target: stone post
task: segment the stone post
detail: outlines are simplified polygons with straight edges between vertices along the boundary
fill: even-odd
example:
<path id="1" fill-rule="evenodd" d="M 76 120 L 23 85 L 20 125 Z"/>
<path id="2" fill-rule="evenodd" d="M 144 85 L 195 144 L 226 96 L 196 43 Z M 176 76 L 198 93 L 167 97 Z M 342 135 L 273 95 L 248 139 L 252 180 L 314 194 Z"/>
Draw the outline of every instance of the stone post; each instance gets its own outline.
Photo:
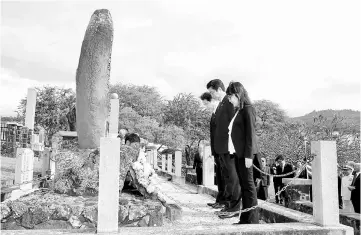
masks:
<path id="1" fill-rule="evenodd" d="M 25 182 L 33 180 L 33 171 L 34 157 L 34 153 L 31 149 L 27 148 L 16 148 L 16 156 L 15 179 L 15 184 L 21 184 L 20 187 L 21 190 L 28 190 L 32 189 L 32 182 L 24 183 Z M 25 121 L 25 125 L 28 129 L 33 130 L 34 128 L 35 117 L 36 99 L 36 90 L 33 88 L 29 88 L 28 90 L 26 108 Z"/>
<path id="2" fill-rule="evenodd" d="M 115 137 L 115 139 L 118 135 L 118 131 L 119 115 L 119 102 L 118 95 L 115 93 L 114 92 L 111 96 L 111 101 L 110 99 L 111 104 L 111 108 L 109 120 L 109 136 L 111 137 Z"/>
<path id="3" fill-rule="evenodd" d="M 164 171 L 166 171 L 165 167 L 166 169 L 166 155 L 164 154 L 162 154 L 162 171 L 166 172 Z"/>
<path id="4" fill-rule="evenodd" d="M 153 163 L 153 165 L 154 169 L 158 170 L 159 169 L 158 164 L 158 154 L 157 149 L 155 149 L 150 152 L 152 152 L 153 160 L 154 165 Z"/>
<path id="5" fill-rule="evenodd" d="M 118 138 L 106 137 L 102 137 L 100 140 L 100 152 L 99 175 L 99 183 L 98 206 L 98 218 L 97 233 L 113 233 L 118 232 L 118 224 L 119 202 L 119 181 L 120 159 L 120 142 Z"/>
<path id="6" fill-rule="evenodd" d="M 211 154 L 211 148 L 209 145 L 205 145 L 203 149 L 203 185 L 206 186 L 214 186 L 214 158 Z"/>
<path id="7" fill-rule="evenodd" d="M 28 88 L 27 99 L 26 107 L 25 126 L 26 127 L 29 129 L 34 130 L 35 115 L 36 105 L 36 90 L 33 88 Z"/>
<path id="8" fill-rule="evenodd" d="M 167 172 L 170 174 L 172 174 L 172 154 L 168 154 L 167 163 Z"/>
<path id="9" fill-rule="evenodd" d="M 178 150 L 176 150 L 175 153 L 175 176 L 180 177 L 181 177 L 182 161 L 182 152 Z"/>
<path id="10" fill-rule="evenodd" d="M 337 169 L 337 162 L 336 141 L 311 141 L 311 153 L 316 154 L 315 158 L 312 163 L 313 174 L 312 177 L 313 214 L 315 222 L 323 226 L 334 226 L 339 225 L 339 208 L 338 204 Z"/>
<path id="11" fill-rule="evenodd" d="M 109 84 L 111 57 L 113 36 L 113 22 L 109 11 L 105 9 L 101 9 L 94 12 L 88 25 L 82 44 L 78 67 L 76 73 L 76 120 L 79 149 L 94 149 L 100 146 L 100 137 L 105 136 L 105 124 L 108 116 L 109 104 Z"/>

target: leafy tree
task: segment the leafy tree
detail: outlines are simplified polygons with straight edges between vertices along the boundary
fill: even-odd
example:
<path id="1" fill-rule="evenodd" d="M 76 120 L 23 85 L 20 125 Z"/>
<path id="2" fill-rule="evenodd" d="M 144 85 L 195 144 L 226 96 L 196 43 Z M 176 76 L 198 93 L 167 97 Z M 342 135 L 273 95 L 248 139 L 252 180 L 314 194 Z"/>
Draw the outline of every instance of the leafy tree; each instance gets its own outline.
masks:
<path id="1" fill-rule="evenodd" d="M 55 133 L 61 130 L 68 130 L 68 124 L 67 120 L 66 115 L 69 111 L 75 104 L 75 100 L 76 96 L 74 91 L 71 89 L 60 88 L 56 86 L 46 86 L 42 87 L 36 87 L 37 95 L 36 101 L 35 122 L 35 126 L 39 125 L 44 128 L 48 136 L 51 136 Z M 20 102 L 17 112 L 20 117 L 24 120 L 25 116 L 26 109 L 26 105 L 27 101 L 25 96 Z"/>
<path id="2" fill-rule="evenodd" d="M 190 164 L 190 156 L 191 152 L 190 149 L 200 140 L 204 139 L 209 140 L 209 123 L 211 115 L 210 113 L 202 109 L 200 104 L 200 100 L 193 95 L 188 93 L 180 93 L 172 100 L 167 102 L 163 110 L 164 123 L 167 124 L 175 125 L 183 129 L 185 134 L 186 148 L 185 152 L 187 164 Z"/>
<path id="3" fill-rule="evenodd" d="M 133 85 L 126 85 L 119 83 L 111 85 L 110 92 L 113 93 L 117 93 L 119 97 L 120 109 L 127 107 L 131 108 L 137 113 L 141 116 L 147 116 L 151 117 L 159 122 L 162 120 L 162 108 L 164 104 L 162 97 L 155 87 L 146 86 L 146 85 L 141 86 Z"/>
<path id="4" fill-rule="evenodd" d="M 278 125 L 284 123 L 287 118 L 286 115 L 285 111 L 281 108 L 280 108 L 279 104 L 273 102 L 268 100 L 259 100 L 254 102 L 254 106 L 256 110 L 257 115 L 257 119 L 259 126 L 260 130 L 264 131 L 268 130 L 271 131 L 277 128 Z"/>

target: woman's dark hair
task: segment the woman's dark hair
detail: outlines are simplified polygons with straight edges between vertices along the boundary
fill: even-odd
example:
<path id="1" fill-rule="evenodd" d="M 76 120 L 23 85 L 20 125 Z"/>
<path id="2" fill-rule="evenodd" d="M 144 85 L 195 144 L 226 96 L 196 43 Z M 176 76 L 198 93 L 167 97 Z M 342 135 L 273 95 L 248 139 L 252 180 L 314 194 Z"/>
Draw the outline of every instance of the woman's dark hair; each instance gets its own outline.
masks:
<path id="1" fill-rule="evenodd" d="M 136 142 L 140 143 L 140 138 L 137 134 L 133 133 L 129 133 L 131 134 L 127 134 L 125 137 L 125 144 L 128 140 L 130 143 L 136 143 Z"/>
<path id="2" fill-rule="evenodd" d="M 231 95 L 235 94 L 235 95 L 239 100 L 240 104 L 240 108 L 242 109 L 244 105 L 251 105 L 251 101 L 248 95 L 248 92 L 240 82 L 230 82 L 229 86 L 227 88 L 226 93 L 227 95 Z"/>
<path id="3" fill-rule="evenodd" d="M 205 100 L 209 102 L 211 102 L 212 98 L 212 95 L 208 92 L 204 92 L 200 97 L 200 98 L 202 101 Z"/>
<path id="4" fill-rule="evenodd" d="M 209 82 L 208 83 L 206 87 L 207 87 L 207 89 L 211 88 L 217 91 L 219 87 L 220 88 L 224 91 L 225 91 L 225 87 L 223 83 L 220 79 L 214 79 Z"/>
<path id="5" fill-rule="evenodd" d="M 279 154 L 276 156 L 275 162 L 276 161 L 280 160 L 283 161 L 284 159 L 283 155 Z"/>

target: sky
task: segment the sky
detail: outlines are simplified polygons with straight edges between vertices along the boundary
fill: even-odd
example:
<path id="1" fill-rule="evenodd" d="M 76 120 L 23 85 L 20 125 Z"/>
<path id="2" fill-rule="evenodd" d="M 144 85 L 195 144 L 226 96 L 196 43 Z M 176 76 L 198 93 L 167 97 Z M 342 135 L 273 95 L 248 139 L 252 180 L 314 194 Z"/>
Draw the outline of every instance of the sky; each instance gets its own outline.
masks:
<path id="1" fill-rule="evenodd" d="M 1 1 L 1 67 L 0 90 L 0 115 L 15 115 L 15 111 L 20 99 L 26 96 L 27 88 L 36 86 L 51 85 L 75 88 L 75 75 L 78 64 L 82 42 L 91 16 L 96 9 L 108 9 L 112 16 L 114 30 L 110 82 L 155 86 L 167 100 L 180 92 L 192 93 L 199 97 L 206 89 L 206 83 L 212 79 L 219 78 L 227 86 L 230 81 L 239 81 L 245 86 L 252 100 L 266 99 L 278 103 L 290 117 L 301 116 L 314 110 L 333 109 L 347 109 L 360 110 L 361 52 L 361 38 L 360 1 L 305 0 L 301 1 L 278 0 L 250 1 L 153 0 L 149 1 L 107 1 Z"/>

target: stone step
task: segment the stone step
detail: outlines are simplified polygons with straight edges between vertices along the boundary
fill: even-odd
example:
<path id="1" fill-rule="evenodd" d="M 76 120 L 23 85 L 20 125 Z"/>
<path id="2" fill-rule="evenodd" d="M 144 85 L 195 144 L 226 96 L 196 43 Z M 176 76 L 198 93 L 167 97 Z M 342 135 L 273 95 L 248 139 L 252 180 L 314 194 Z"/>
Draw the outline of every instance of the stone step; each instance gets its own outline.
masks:
<path id="1" fill-rule="evenodd" d="M 237 225 L 225 225 L 189 226 L 185 225 L 181 226 L 167 227 L 123 227 L 118 229 L 118 234 L 137 235 L 141 234 L 144 235 L 156 235 L 160 234 L 185 235 L 192 234 L 206 235 L 211 234 L 254 235 L 279 235 L 284 234 L 301 235 L 305 234 L 310 235 L 352 235 L 353 233 L 352 229 L 343 225 L 331 227 L 321 227 L 316 225 L 305 223 L 277 223 L 273 224 L 259 224 Z M 26 235 L 39 234 L 37 235 L 49 234 L 49 230 L 3 230 L 2 235 L 18 235 L 22 234 Z M 51 230 L 51 234 L 55 235 L 58 234 L 71 234 L 75 233 L 82 234 L 94 234 L 96 233 L 95 229 L 89 230 L 74 230 Z"/>

